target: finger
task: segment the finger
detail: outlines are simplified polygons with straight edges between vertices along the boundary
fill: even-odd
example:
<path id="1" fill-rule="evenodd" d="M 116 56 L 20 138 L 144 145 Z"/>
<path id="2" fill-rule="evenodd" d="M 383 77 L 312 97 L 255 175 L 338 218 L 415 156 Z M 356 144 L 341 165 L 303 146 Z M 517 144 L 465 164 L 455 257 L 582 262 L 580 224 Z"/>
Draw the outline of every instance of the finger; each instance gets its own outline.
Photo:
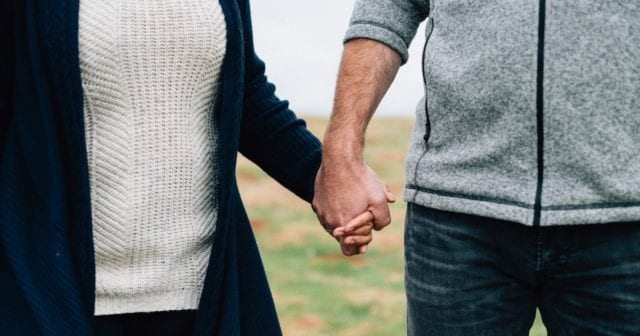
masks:
<path id="1" fill-rule="evenodd" d="M 358 254 L 358 246 L 352 246 L 344 243 L 344 238 L 337 238 L 341 248 L 342 252 L 345 256 L 352 256 Z"/>
<path id="2" fill-rule="evenodd" d="M 338 238 L 339 238 L 345 235 L 345 227 L 339 227 L 332 231 L 332 233 L 333 237 Z"/>
<path id="3" fill-rule="evenodd" d="M 373 227 L 373 222 L 371 221 L 364 225 L 363 225 L 347 233 L 346 231 L 343 237 L 346 238 L 350 236 L 356 236 L 369 235 L 372 233 Z"/>
<path id="4" fill-rule="evenodd" d="M 387 200 L 388 203 L 395 203 L 396 201 L 395 197 L 391 191 L 388 185 L 385 184 L 385 193 Z"/>
<path id="5" fill-rule="evenodd" d="M 364 225 L 366 225 L 374 219 L 374 217 L 372 213 L 368 211 L 366 211 L 356 217 L 346 224 L 345 227 L 347 230 L 347 232 L 355 229 Z"/>
<path id="6" fill-rule="evenodd" d="M 337 233 L 339 237 L 345 234 L 345 233 L 349 233 L 353 231 L 362 226 L 366 225 L 371 222 L 374 218 L 372 212 L 366 211 L 356 217 L 346 224 L 345 226 L 334 229 L 334 237 Z"/>
<path id="7" fill-rule="evenodd" d="M 343 244 L 348 245 L 359 247 L 359 246 L 371 243 L 372 239 L 372 235 L 362 235 L 360 236 L 350 236 L 344 239 L 344 240 Z"/>
<path id="8" fill-rule="evenodd" d="M 323 226 L 323 229 L 330 235 L 335 237 L 334 234 L 335 229 L 333 228 Z"/>
<path id="9" fill-rule="evenodd" d="M 345 227 L 339 227 L 334 230 L 333 230 L 332 234 L 336 239 L 341 237 L 345 235 Z"/>
<path id="10" fill-rule="evenodd" d="M 340 246 L 342 250 L 342 253 L 346 256 L 352 256 L 358 253 L 358 247 L 344 244 L 344 242 L 341 242 Z"/>
<path id="11" fill-rule="evenodd" d="M 361 245 L 355 245 L 352 247 L 356 248 L 353 250 L 353 255 L 361 254 L 365 254 L 368 250 L 368 244 L 365 244 Z M 353 245 L 346 245 L 348 246 L 352 246 Z M 347 248 L 346 246 L 345 249 Z M 350 252 L 351 254 L 351 249 Z"/>

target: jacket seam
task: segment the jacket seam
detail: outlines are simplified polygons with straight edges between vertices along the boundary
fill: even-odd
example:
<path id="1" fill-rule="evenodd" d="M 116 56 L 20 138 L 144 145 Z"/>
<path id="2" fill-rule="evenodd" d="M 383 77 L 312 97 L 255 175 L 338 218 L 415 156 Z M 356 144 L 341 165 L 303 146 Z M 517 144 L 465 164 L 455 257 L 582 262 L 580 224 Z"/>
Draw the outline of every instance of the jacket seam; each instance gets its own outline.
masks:
<path id="1" fill-rule="evenodd" d="M 534 209 L 534 205 L 529 204 L 522 202 L 512 201 L 503 199 L 484 196 L 478 195 L 472 195 L 461 193 L 447 191 L 428 188 L 421 187 L 413 185 L 407 185 L 406 188 L 420 192 L 432 194 L 440 196 L 470 200 L 477 201 L 488 202 L 505 205 L 516 206 L 521 208 L 530 209 L 528 210 Z"/>
<path id="2" fill-rule="evenodd" d="M 531 210 L 535 205 L 526 203 L 501 199 L 478 195 L 473 195 L 421 187 L 409 184 L 404 187 L 416 191 L 416 195 L 413 201 L 415 203 L 417 198 L 417 194 L 421 192 L 439 196 L 484 202 L 488 202 L 505 205 L 514 206 Z M 579 204 L 566 204 L 546 206 L 541 206 L 541 211 L 560 211 L 583 210 L 597 210 L 619 208 L 627 208 L 640 207 L 640 202 L 605 202 L 603 203 Z"/>
<path id="3" fill-rule="evenodd" d="M 627 208 L 640 207 L 640 202 L 618 202 L 620 203 L 612 202 L 604 203 L 582 204 L 570 204 L 562 205 L 546 206 L 542 207 L 542 210 L 549 211 L 566 211 L 577 210 L 604 209 L 623 208 Z"/>

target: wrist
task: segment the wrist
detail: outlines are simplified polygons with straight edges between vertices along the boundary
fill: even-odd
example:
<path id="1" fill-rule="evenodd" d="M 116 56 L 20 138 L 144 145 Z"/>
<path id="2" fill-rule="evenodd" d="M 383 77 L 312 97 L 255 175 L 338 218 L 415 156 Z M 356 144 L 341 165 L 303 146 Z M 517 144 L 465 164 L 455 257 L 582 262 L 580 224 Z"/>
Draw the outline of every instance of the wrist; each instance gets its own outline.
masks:
<path id="1" fill-rule="evenodd" d="M 322 152 L 323 162 L 342 163 L 363 163 L 363 146 L 358 144 L 336 143 L 334 144 L 324 143 Z"/>
<path id="2" fill-rule="evenodd" d="M 360 132 L 354 132 L 352 129 L 350 132 L 345 129 L 340 131 L 328 129 L 324 137 L 323 144 L 323 157 L 341 159 L 353 161 L 362 161 L 364 142 L 364 135 L 360 136 L 356 135 Z"/>

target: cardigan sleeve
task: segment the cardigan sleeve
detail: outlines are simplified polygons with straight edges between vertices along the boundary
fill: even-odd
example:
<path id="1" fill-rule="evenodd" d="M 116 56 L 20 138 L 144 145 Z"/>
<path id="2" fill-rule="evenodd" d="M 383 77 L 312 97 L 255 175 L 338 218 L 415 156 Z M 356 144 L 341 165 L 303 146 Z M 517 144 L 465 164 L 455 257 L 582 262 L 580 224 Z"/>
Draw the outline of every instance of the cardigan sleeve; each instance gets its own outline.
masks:
<path id="1" fill-rule="evenodd" d="M 13 81 L 15 62 L 15 53 L 13 16 L 13 1 L 2 1 L 0 9 L 0 45 L 3 47 L 0 47 L 0 163 L 4 152 L 4 145 L 6 141 L 7 134 L 11 113 L 11 99 L 13 92 Z"/>
<path id="2" fill-rule="evenodd" d="M 255 53 L 251 28 L 249 4 L 247 0 L 240 0 L 245 42 L 245 92 L 240 137 L 240 152 L 264 170 L 284 186 L 305 200 L 310 201 L 313 197 L 313 189 L 315 177 L 321 161 L 321 146 L 319 140 L 307 129 L 304 121 L 296 117 L 294 113 L 288 108 L 288 102 L 279 99 L 275 94 L 275 86 L 266 80 L 265 72 L 265 66 Z"/>

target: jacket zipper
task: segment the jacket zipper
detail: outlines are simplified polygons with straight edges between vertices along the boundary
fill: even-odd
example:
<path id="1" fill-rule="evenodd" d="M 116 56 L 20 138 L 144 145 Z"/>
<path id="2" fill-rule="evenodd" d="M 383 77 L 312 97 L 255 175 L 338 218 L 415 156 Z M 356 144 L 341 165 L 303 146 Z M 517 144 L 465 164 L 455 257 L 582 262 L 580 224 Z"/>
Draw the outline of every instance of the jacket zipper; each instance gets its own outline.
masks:
<path id="1" fill-rule="evenodd" d="M 425 147 L 426 147 L 428 151 L 428 142 L 430 138 L 431 132 L 431 125 L 428 108 L 427 86 L 426 67 L 426 51 L 428 43 L 434 27 L 432 18 L 427 18 L 427 25 L 426 29 L 428 30 L 422 53 L 422 60 L 421 64 L 422 68 L 422 74 L 424 93 L 425 122 L 425 132 L 423 138 L 425 143 Z"/>
<path id="2" fill-rule="evenodd" d="M 420 164 L 428 152 L 429 150 L 429 141 L 431 133 L 431 126 L 429 114 L 428 109 L 427 86 L 426 67 L 426 48 L 433 30 L 433 20 L 428 16 L 426 24 L 426 37 L 422 52 L 422 61 L 421 65 L 424 93 L 425 122 L 425 132 L 423 138 L 425 148 L 415 165 L 413 175 L 413 180 L 416 185 L 417 182 Z M 415 202 L 415 198 L 419 192 L 416 190 L 413 197 L 413 201 Z"/>
<path id="3" fill-rule="evenodd" d="M 544 117 L 543 113 L 544 105 L 544 54 L 545 32 L 545 24 L 546 0 L 539 0 L 539 24 L 538 28 L 537 77 L 536 108 L 537 138 L 537 183 L 534 209 L 533 226 L 540 226 L 541 208 L 541 201 L 543 181 L 544 165 Z"/>

